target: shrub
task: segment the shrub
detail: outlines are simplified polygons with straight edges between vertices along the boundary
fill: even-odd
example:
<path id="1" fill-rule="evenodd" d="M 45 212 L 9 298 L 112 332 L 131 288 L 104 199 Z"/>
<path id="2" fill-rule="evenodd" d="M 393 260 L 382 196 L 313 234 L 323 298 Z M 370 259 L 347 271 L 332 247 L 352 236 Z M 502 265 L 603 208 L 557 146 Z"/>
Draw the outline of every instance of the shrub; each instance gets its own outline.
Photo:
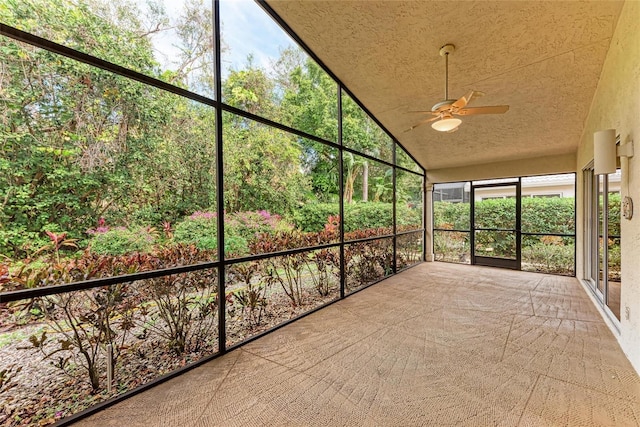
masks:
<path id="1" fill-rule="evenodd" d="M 376 228 L 391 227 L 393 207 L 392 203 L 374 202 L 360 202 L 362 203 L 344 204 L 345 228 L 345 232 Z M 306 232 L 318 232 L 324 229 L 328 221 L 329 217 L 334 217 L 338 215 L 339 211 L 339 205 L 328 203 L 319 203 L 315 204 L 308 204 L 299 209 L 294 216 L 294 221 L 297 228 Z M 416 209 L 410 209 L 403 205 L 399 205 L 399 211 L 397 215 L 398 225 L 421 224 L 420 214 L 420 210 Z"/>
<path id="2" fill-rule="evenodd" d="M 573 274 L 574 264 L 574 255 L 575 245 L 553 244 L 549 244 L 541 242 L 529 246 L 523 247 L 522 252 L 523 270 L 535 271 L 540 272 L 565 274 L 569 275 Z"/>
<path id="3" fill-rule="evenodd" d="M 311 273 L 310 276 L 319 295 L 323 297 L 328 296 L 333 286 L 338 284 L 340 281 L 339 273 L 340 261 L 339 255 L 337 251 L 330 249 L 321 249 L 323 250 L 316 251 L 311 255 L 311 259 L 315 264 L 315 269 L 316 275 L 312 273 L 313 268 L 309 269 Z"/>
<path id="4" fill-rule="evenodd" d="M 364 202 L 345 205 L 345 232 L 375 228 L 392 227 L 392 212 L 393 206 L 391 203 L 371 202 Z"/>
<path id="5" fill-rule="evenodd" d="M 18 224 L 4 224 L 0 220 L 0 255 L 16 258 L 27 257 L 47 243 L 47 239 L 40 233 L 27 231 L 25 226 Z"/>
<path id="6" fill-rule="evenodd" d="M 422 232 L 417 232 L 398 236 L 397 239 L 397 265 L 399 269 L 416 263 L 420 261 L 422 257 Z"/>
<path id="7" fill-rule="evenodd" d="M 339 213 L 339 205 L 336 203 L 309 203 L 311 204 L 306 204 L 296 211 L 293 217 L 295 226 L 300 230 L 306 232 L 318 232 L 323 230 L 329 216 L 337 216 Z"/>
<path id="8" fill-rule="evenodd" d="M 252 212 L 253 211 L 231 213 L 225 216 L 225 253 L 236 256 L 248 254 L 248 245 L 262 234 L 271 235 L 282 229 L 288 229 L 288 225 L 280 217 L 264 210 Z M 201 250 L 215 250 L 217 246 L 217 212 L 202 212 L 198 211 L 177 224 L 173 233 L 174 242 L 194 245 Z"/>
<path id="9" fill-rule="evenodd" d="M 279 285 L 290 300 L 293 307 L 297 307 L 305 304 L 303 289 L 307 277 L 311 278 L 316 289 L 321 296 L 325 296 L 329 294 L 331 286 L 335 283 L 333 276 L 339 263 L 339 258 L 334 250 L 320 250 L 310 253 L 299 253 L 270 258 L 263 261 L 263 277 L 267 286 Z M 262 234 L 250 244 L 251 253 L 255 254 L 275 252 L 290 249 L 315 246 L 330 242 L 335 239 L 335 234 L 328 231 L 323 231 L 316 233 L 303 233 L 295 230 L 278 232 L 274 234 Z"/>
<path id="10" fill-rule="evenodd" d="M 371 241 L 352 243 L 345 246 L 345 270 L 347 286 L 350 290 L 360 287 L 385 276 L 391 273 L 393 262 L 392 239 L 380 239 Z M 356 239 L 360 239 L 368 237 L 373 233 L 369 230 L 351 232 L 349 238 Z"/>
<path id="11" fill-rule="evenodd" d="M 621 250 L 620 241 L 616 239 L 609 239 L 608 244 L 608 259 L 609 263 L 608 267 L 609 275 L 609 280 L 621 280 Z"/>
<path id="12" fill-rule="evenodd" d="M 608 193 L 608 215 L 609 227 L 608 232 L 609 236 L 620 236 L 621 206 L 621 197 L 619 193 Z"/>
<path id="13" fill-rule="evenodd" d="M 396 204 L 396 224 L 399 230 L 406 230 L 410 229 L 421 228 L 422 222 L 422 211 L 421 207 L 410 206 L 407 204 L 401 203 Z"/>
<path id="14" fill-rule="evenodd" d="M 232 301 L 240 307 L 240 315 L 248 328 L 252 329 L 258 326 L 262 323 L 263 315 L 268 304 L 267 293 L 268 288 L 267 283 L 262 281 L 260 267 L 262 262 L 250 262 L 231 265 L 228 270 L 228 276 L 229 282 L 240 286 L 232 292 Z M 232 312 L 234 307 L 231 307 Z"/>
<path id="15" fill-rule="evenodd" d="M 240 236 L 232 235 L 227 235 L 224 242 L 225 248 L 225 255 L 235 257 L 246 255 L 249 253 L 248 247 L 249 247 L 247 240 Z"/>
<path id="16" fill-rule="evenodd" d="M 574 198 L 522 198 L 522 230 L 526 232 L 557 233 L 573 234 L 574 230 Z M 476 203 L 476 226 L 487 228 L 513 228 L 515 219 L 513 215 L 515 208 L 515 199 L 489 199 Z M 436 228 L 468 230 L 470 226 L 470 203 L 434 202 L 434 224 Z M 610 204 L 610 211 L 615 210 L 616 203 L 614 199 Z"/>
<path id="17" fill-rule="evenodd" d="M 56 367 L 73 375 L 78 367 L 85 372 L 94 393 L 100 391 L 105 369 L 104 348 L 110 344 L 114 351 L 114 364 L 124 349 L 128 348 L 127 339 L 134 329 L 141 332 L 139 339 L 149 331 L 164 340 L 169 348 L 176 354 L 212 348 L 217 324 L 217 277 L 215 268 L 196 271 L 131 282 L 48 296 L 35 299 L 28 307 L 38 307 L 43 311 L 48 327 L 57 334 L 50 336 L 46 333 L 30 336 L 30 342 Z M 51 285 L 162 268 L 168 265 L 188 265 L 211 259 L 211 253 L 199 250 L 193 246 L 176 245 L 150 253 L 118 256 L 97 255 L 86 251 L 80 258 L 47 265 L 38 270 L 39 285 Z M 0 269 L 1 279 L 6 275 L 5 269 Z"/>
<path id="18" fill-rule="evenodd" d="M 141 312 L 147 317 L 142 324 L 144 330 L 148 329 L 164 340 L 172 351 L 177 355 L 193 351 L 200 351 L 210 346 L 217 326 L 217 273 L 215 269 L 201 270 L 152 278 L 144 281 L 141 292 L 153 300 L 155 309 L 147 308 Z M 189 265 L 202 261 L 202 252 L 191 246 L 176 246 L 161 250 L 149 261 L 153 269 L 161 268 L 168 263 Z"/>
<path id="19" fill-rule="evenodd" d="M 258 234 L 267 233 L 275 233 L 282 218 L 278 215 L 272 214 L 267 211 L 263 210 L 254 212 L 249 211 L 245 212 L 238 212 L 230 214 L 225 218 L 225 227 L 227 231 L 226 236 L 236 236 L 248 241 L 253 240 Z"/>
<path id="20" fill-rule="evenodd" d="M 108 230 L 108 231 L 95 233 L 89 242 L 90 249 L 94 253 L 104 255 L 123 255 L 136 252 L 147 253 L 152 250 L 155 240 L 151 229 L 141 227 L 133 230 L 121 227 Z"/>
<path id="21" fill-rule="evenodd" d="M 434 216 L 434 228 L 440 228 L 462 230 L 468 230 L 470 227 L 470 207 L 468 203 L 435 202 L 433 203 Z"/>
<path id="22" fill-rule="evenodd" d="M 53 366 L 73 376 L 77 366 L 86 373 L 93 393 L 100 392 L 102 374 L 105 370 L 106 361 L 103 355 L 107 345 L 112 345 L 114 352 L 112 362 L 116 363 L 125 345 L 126 339 L 133 327 L 133 320 L 136 312 L 137 298 L 129 298 L 131 285 L 126 283 L 48 296 L 37 299 L 33 302 L 43 309 L 47 323 L 56 334 L 50 338 L 45 331 L 39 337 L 36 333 L 29 338 L 31 344 L 41 352 L 45 359 L 50 359 Z"/>
<path id="23" fill-rule="evenodd" d="M 176 224 L 173 235 L 175 242 L 195 245 L 198 249 L 207 250 L 215 250 L 217 247 L 217 213 L 213 212 L 202 212 L 198 211 Z"/>
<path id="24" fill-rule="evenodd" d="M 571 234 L 575 232 L 574 221 L 575 203 L 574 198 L 522 198 L 522 230 L 526 232 L 551 233 L 558 233 Z"/>
<path id="25" fill-rule="evenodd" d="M 435 231 L 433 235 L 434 253 L 436 261 L 441 261 L 461 263 L 469 263 L 470 251 L 469 233 L 465 232 L 443 231 Z"/>

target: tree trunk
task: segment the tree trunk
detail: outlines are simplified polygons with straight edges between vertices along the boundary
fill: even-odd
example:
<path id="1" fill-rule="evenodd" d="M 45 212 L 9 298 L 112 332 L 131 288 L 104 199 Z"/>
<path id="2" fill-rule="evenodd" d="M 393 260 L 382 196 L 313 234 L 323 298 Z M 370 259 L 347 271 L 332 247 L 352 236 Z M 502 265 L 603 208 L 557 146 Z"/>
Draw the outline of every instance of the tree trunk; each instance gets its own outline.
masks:
<path id="1" fill-rule="evenodd" d="M 362 194 L 362 201 L 367 202 L 368 200 L 368 161 L 363 162 L 363 173 Z"/>

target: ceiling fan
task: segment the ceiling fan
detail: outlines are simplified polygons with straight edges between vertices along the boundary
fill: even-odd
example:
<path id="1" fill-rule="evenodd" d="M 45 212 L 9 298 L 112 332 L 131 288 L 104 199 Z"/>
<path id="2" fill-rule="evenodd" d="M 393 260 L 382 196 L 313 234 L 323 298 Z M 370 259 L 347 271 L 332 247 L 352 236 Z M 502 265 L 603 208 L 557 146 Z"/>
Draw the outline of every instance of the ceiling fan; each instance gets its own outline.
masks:
<path id="1" fill-rule="evenodd" d="M 484 93 L 472 90 L 462 97 L 456 100 L 449 99 L 448 92 L 448 57 L 455 50 L 455 46 L 451 44 L 447 44 L 442 46 L 439 52 L 441 56 L 445 57 L 445 100 L 436 103 L 430 110 L 418 111 L 411 111 L 418 113 L 428 113 L 434 116 L 423 120 L 405 131 L 410 131 L 418 127 L 427 123 L 432 122 L 432 128 L 438 131 L 445 132 L 454 132 L 463 121 L 455 116 L 460 116 L 486 114 L 502 114 L 510 110 L 508 105 L 476 107 L 467 107 L 467 105 L 472 99 L 484 95 Z"/>

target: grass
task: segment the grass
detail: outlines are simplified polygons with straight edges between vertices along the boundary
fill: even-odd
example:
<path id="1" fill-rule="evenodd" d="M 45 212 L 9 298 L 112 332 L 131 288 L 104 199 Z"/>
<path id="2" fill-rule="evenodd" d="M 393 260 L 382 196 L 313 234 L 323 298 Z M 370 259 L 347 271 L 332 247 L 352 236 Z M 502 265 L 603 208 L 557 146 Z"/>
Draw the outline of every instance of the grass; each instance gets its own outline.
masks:
<path id="1" fill-rule="evenodd" d="M 17 330 L 13 332 L 4 333 L 0 334 L 0 349 L 16 341 L 20 341 L 27 338 L 27 334 L 22 330 Z"/>

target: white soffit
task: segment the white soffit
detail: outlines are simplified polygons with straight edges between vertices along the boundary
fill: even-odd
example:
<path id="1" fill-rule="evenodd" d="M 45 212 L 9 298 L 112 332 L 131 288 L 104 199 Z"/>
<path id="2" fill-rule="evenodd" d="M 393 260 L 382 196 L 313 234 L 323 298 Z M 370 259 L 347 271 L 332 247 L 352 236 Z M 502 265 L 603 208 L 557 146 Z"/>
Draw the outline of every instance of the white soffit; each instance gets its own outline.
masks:
<path id="1" fill-rule="evenodd" d="M 445 1 L 360 1 L 268 0 L 269 4 L 310 48 L 414 156 L 427 169 L 439 169 L 520 159 L 575 153 L 623 2 L 617 1 L 576 2 L 572 1 Z M 439 47 L 450 42 L 457 47 L 449 62 L 449 98 L 458 98 L 472 89 L 484 92 L 485 96 L 474 100 L 470 106 L 509 104 L 511 109 L 504 115 L 466 116 L 457 132 L 451 134 L 436 132 L 427 124 L 409 132 L 403 132 L 424 117 L 409 110 L 430 110 L 432 105 L 444 98 L 444 60 L 438 54 Z"/>

